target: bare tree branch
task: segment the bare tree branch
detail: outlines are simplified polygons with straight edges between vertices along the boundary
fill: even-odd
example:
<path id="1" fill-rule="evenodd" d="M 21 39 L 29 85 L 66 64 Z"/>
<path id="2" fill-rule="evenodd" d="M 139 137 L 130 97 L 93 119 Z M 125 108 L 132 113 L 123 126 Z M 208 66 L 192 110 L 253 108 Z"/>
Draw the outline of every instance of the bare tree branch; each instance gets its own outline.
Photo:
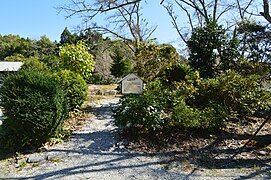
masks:
<path id="1" fill-rule="evenodd" d="M 187 41 L 183 34 L 182 34 L 177 22 L 177 17 L 174 13 L 173 11 L 173 7 L 170 5 L 166 5 L 168 6 L 163 5 L 163 6 L 167 11 L 169 15 L 171 18 L 173 27 L 175 28 L 178 34 L 183 41 L 184 42 L 187 44 Z"/>
<path id="2" fill-rule="evenodd" d="M 191 16 L 187 9 L 182 6 L 179 2 L 176 2 L 179 7 L 184 11 L 185 11 L 186 14 L 188 18 L 191 29 L 193 30 L 194 28 Z"/>
<path id="3" fill-rule="evenodd" d="M 260 12 L 261 15 L 270 23 L 271 23 L 271 16 L 269 10 L 269 1 L 267 0 L 263 0 L 263 6 L 264 12 Z"/>
<path id="4" fill-rule="evenodd" d="M 218 0 L 215 0 L 214 4 L 213 13 L 213 21 L 217 20 L 216 19 L 216 14 L 218 6 Z"/>
<path id="5" fill-rule="evenodd" d="M 97 27 L 105 33 L 106 32 L 124 40 L 125 41 L 128 39 L 134 40 L 135 42 L 139 41 L 143 41 L 150 37 L 153 33 L 157 27 L 148 27 L 148 23 L 146 21 L 142 16 L 141 11 L 141 3 L 144 0 L 99 0 L 93 1 L 89 0 L 69 0 L 70 4 L 60 7 L 59 10 L 66 13 L 66 19 L 75 16 L 79 16 L 85 23 L 94 21 L 98 18 L 104 18 L 108 22 L 107 25 L 102 25 L 90 27 L 92 29 L 97 29 Z"/>

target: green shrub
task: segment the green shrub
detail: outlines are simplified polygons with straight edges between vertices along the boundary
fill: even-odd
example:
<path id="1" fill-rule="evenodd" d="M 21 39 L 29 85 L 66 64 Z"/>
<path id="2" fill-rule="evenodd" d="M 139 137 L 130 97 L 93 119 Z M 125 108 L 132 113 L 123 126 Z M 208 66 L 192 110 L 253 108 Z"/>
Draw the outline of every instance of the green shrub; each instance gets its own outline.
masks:
<path id="1" fill-rule="evenodd" d="M 3 122 L 3 126 L 9 134 L 12 134 L 13 139 L 12 144 L 6 144 L 17 149 L 27 146 L 38 146 L 40 145 L 60 131 L 64 120 L 67 116 L 67 107 L 63 90 L 59 86 L 57 82 L 49 75 L 43 72 L 31 71 L 21 71 L 17 74 L 8 76 L 5 80 L 3 85 L 0 90 L 0 98 L 1 100 L 0 104 L 4 109 L 4 114 L 5 118 Z"/>
<path id="2" fill-rule="evenodd" d="M 171 82 L 170 86 L 168 84 L 158 80 L 150 82 L 146 87 L 142 95 L 133 95 L 125 96 L 121 99 L 120 104 L 116 111 L 115 115 L 116 125 L 122 129 L 131 133 L 149 133 L 157 130 L 172 128 L 186 130 L 194 129 L 211 130 L 218 129 L 223 126 L 229 117 L 244 116 L 252 115 L 256 110 L 270 106 L 271 98 L 271 93 L 263 89 L 260 83 L 259 76 L 242 76 L 235 72 L 230 70 L 223 74 L 215 78 L 203 79 L 199 77 L 199 72 L 184 68 L 185 72 L 180 79 Z"/>
<path id="3" fill-rule="evenodd" d="M 149 84 L 142 95 L 127 95 L 122 97 L 120 101 L 120 106 L 116 110 L 114 116 L 116 125 L 122 129 L 120 130 L 127 131 L 137 134 L 146 133 L 157 130 L 158 129 L 165 128 L 167 123 L 167 117 L 165 111 L 170 107 L 171 101 L 171 96 L 167 93 L 170 93 L 164 89 L 160 81 L 154 81 Z"/>
<path id="4" fill-rule="evenodd" d="M 129 132 L 138 134 L 143 133 L 147 133 L 149 132 L 157 129 L 163 127 L 163 121 L 161 118 L 161 114 L 162 110 L 160 105 L 156 103 L 154 98 L 148 97 L 145 95 L 129 95 L 122 97 L 120 103 L 122 104 L 117 109 L 114 114 L 115 120 L 116 125 L 121 128 L 121 130 L 125 131 L 129 131 Z"/>
<path id="5" fill-rule="evenodd" d="M 224 109 L 220 106 L 216 104 L 211 104 L 207 107 L 203 109 L 194 108 L 190 107 L 186 104 L 184 100 L 181 100 L 180 102 L 175 105 L 172 114 L 172 126 L 183 129 L 195 129 L 193 128 L 201 129 L 205 129 L 210 130 L 214 129 L 219 128 L 223 125 L 227 117 L 227 115 Z"/>
<path id="6" fill-rule="evenodd" d="M 64 69 L 67 69 L 75 72 L 80 74 L 87 82 L 90 77 L 91 77 L 93 72 L 95 63 L 93 55 L 88 52 L 86 45 L 83 42 L 79 42 L 75 45 L 71 44 L 67 44 L 61 47 L 60 46 L 60 51 L 59 53 L 61 64 Z"/>
<path id="7" fill-rule="evenodd" d="M 189 49 L 189 59 L 191 67 L 200 72 L 201 77 L 206 78 L 214 77 L 222 71 L 229 69 L 234 63 L 234 59 L 238 56 L 238 52 L 237 48 L 238 46 L 238 42 L 236 38 L 231 38 L 226 34 L 226 30 L 215 21 L 209 21 L 205 22 L 203 26 L 195 28 L 192 33 L 190 39 L 186 42 Z M 216 54 L 214 50 L 218 50 Z"/>
<path id="8" fill-rule="evenodd" d="M 199 107 L 203 107 L 207 106 L 210 101 L 217 103 L 224 107 L 229 112 L 227 114 L 244 116 L 251 115 L 258 109 L 267 107 L 271 97 L 271 93 L 267 91 L 262 88 L 259 76 L 253 75 L 248 76 L 244 76 L 240 75 L 233 71 L 230 70 L 225 73 L 221 75 L 214 79 L 210 79 L 202 81 L 199 84 L 197 93 L 196 93 L 192 102 L 195 106 Z"/>
<path id="9" fill-rule="evenodd" d="M 20 70 L 29 70 L 44 71 L 48 71 L 49 69 L 46 64 L 42 62 L 38 59 L 34 57 L 30 57 L 32 58 L 27 58 L 24 60 L 24 64 L 22 66 Z"/>
<path id="10" fill-rule="evenodd" d="M 178 82 L 183 81 L 181 80 L 185 80 L 186 74 L 187 76 L 191 68 L 190 69 L 189 65 L 182 63 L 184 64 L 178 63 L 180 64 L 174 64 L 174 65 L 170 67 L 165 70 L 165 77 L 163 79 L 165 82 L 170 84 L 177 81 Z"/>
<path id="11" fill-rule="evenodd" d="M 144 44 L 140 44 L 140 46 L 139 50 L 136 54 L 135 60 L 136 58 L 136 60 L 134 68 L 135 73 L 136 73 L 146 82 L 150 82 L 162 76 L 166 70 L 175 64 L 180 63 L 180 57 L 176 50 L 172 45 L 164 44 L 160 45 L 152 44 L 148 44 L 142 43 Z"/>
<path id="12" fill-rule="evenodd" d="M 80 107 L 86 99 L 88 90 L 87 84 L 83 78 L 78 74 L 74 72 L 67 70 L 61 70 L 61 71 L 54 74 L 54 77 L 60 85 L 66 94 L 68 105 L 69 111 L 71 111 L 77 108 L 81 108 Z"/>

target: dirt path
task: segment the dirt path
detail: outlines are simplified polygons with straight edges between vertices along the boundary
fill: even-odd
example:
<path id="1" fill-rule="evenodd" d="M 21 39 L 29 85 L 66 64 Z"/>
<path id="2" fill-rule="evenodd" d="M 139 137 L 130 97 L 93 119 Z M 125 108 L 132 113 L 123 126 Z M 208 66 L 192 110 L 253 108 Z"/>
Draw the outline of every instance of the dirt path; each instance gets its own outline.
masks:
<path id="1" fill-rule="evenodd" d="M 178 163 L 175 167 L 174 163 L 169 163 L 170 155 L 161 155 L 153 156 L 138 152 L 134 152 L 126 149 L 121 141 L 117 139 L 116 128 L 113 123 L 111 108 L 117 104 L 118 98 L 101 100 L 99 103 L 92 106 L 92 112 L 95 116 L 89 119 L 83 129 L 74 132 L 71 139 L 67 142 L 53 146 L 46 151 L 41 153 L 34 153 L 26 156 L 27 162 L 22 160 L 18 160 L 16 168 L 9 160 L 2 160 L 0 163 L 0 179 L 14 178 L 25 179 L 104 179 L 109 180 L 114 179 L 118 180 L 125 179 L 210 179 L 246 179 L 255 178 L 252 171 L 248 171 L 244 169 L 224 169 L 216 170 L 193 168 L 188 164 L 188 170 L 184 171 L 185 162 L 180 169 Z M 257 179 L 265 179 L 265 177 L 257 176 Z"/>

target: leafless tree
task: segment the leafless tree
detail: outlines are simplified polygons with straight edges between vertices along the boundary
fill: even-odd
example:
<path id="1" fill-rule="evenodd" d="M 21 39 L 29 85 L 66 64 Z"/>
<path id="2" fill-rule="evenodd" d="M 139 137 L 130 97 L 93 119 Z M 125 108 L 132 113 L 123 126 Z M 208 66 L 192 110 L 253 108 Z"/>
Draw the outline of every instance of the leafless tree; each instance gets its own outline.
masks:
<path id="1" fill-rule="evenodd" d="M 66 12 L 66 17 L 68 18 L 76 15 L 82 18 L 85 23 L 88 23 L 87 27 L 104 33 L 108 33 L 129 42 L 139 42 L 149 39 L 156 28 L 155 26 L 150 26 L 143 17 L 141 11 L 142 3 L 148 2 L 145 0 L 69 0 L 70 3 L 58 8 L 62 11 Z M 204 22 L 213 21 L 217 21 L 228 29 L 233 30 L 237 22 L 243 19 L 258 15 L 262 15 L 267 21 L 271 22 L 271 17 L 269 11 L 269 0 L 263 0 L 264 12 L 259 13 L 259 0 L 176 0 L 157 0 L 166 10 L 170 17 L 173 25 L 181 39 L 186 42 L 194 27 L 202 26 Z M 109 24 L 103 24 L 93 23 L 102 15 Z M 92 21 L 91 25 L 88 24 Z M 184 23 L 185 20 L 188 23 Z"/>
<path id="2" fill-rule="evenodd" d="M 143 16 L 142 11 L 141 13 L 143 0 L 81 0 L 69 0 L 70 3 L 63 6 L 59 8 L 59 10 L 66 13 L 66 19 L 74 16 L 78 16 L 83 19 L 84 24 L 87 24 L 86 28 L 94 30 L 100 32 L 104 34 L 109 34 L 121 39 L 129 43 L 133 42 L 137 45 L 139 42 L 144 41 L 149 39 L 155 30 L 156 30 L 157 26 L 150 26 L 149 24 Z M 102 18 L 108 23 L 98 23 L 97 20 L 99 20 Z"/>
<path id="3" fill-rule="evenodd" d="M 234 25 L 239 21 L 244 18 L 248 18 L 248 15 L 252 15 L 248 11 L 253 9 L 257 5 L 257 0 L 230 0 L 226 1 L 220 0 L 165 0 L 162 4 L 171 18 L 172 23 L 174 28 L 176 29 L 178 34 L 186 44 L 187 39 L 194 28 L 201 26 L 206 22 L 212 21 L 216 21 L 224 25 L 226 29 L 233 29 Z M 180 21 L 185 21 L 188 23 L 180 23 Z"/>

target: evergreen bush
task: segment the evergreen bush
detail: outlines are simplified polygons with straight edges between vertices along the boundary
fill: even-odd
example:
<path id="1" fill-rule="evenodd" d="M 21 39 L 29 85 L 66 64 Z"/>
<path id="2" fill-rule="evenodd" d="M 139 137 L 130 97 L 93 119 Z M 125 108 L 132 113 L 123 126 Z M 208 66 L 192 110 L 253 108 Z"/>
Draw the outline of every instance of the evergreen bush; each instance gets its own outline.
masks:
<path id="1" fill-rule="evenodd" d="M 69 70 L 62 70 L 54 74 L 54 77 L 60 85 L 63 90 L 66 94 L 66 99 L 67 97 L 69 111 L 71 111 L 77 108 L 81 108 L 79 107 L 83 104 L 87 97 L 88 88 L 87 84 L 80 74 L 78 74 Z"/>
<path id="2" fill-rule="evenodd" d="M 67 117 L 67 104 L 63 90 L 59 86 L 58 84 L 50 75 L 43 72 L 32 71 L 21 71 L 17 74 L 6 77 L 3 85 L 0 90 L 0 97 L 1 101 L 0 104 L 4 109 L 4 114 L 5 118 L 3 122 L 3 126 L 8 134 L 12 134 L 13 139 L 11 144 L 7 143 L 6 145 L 10 146 L 9 148 L 21 149 L 23 147 L 28 146 L 32 146 L 36 147 L 39 146 L 51 137 L 61 130 L 64 119 Z"/>

